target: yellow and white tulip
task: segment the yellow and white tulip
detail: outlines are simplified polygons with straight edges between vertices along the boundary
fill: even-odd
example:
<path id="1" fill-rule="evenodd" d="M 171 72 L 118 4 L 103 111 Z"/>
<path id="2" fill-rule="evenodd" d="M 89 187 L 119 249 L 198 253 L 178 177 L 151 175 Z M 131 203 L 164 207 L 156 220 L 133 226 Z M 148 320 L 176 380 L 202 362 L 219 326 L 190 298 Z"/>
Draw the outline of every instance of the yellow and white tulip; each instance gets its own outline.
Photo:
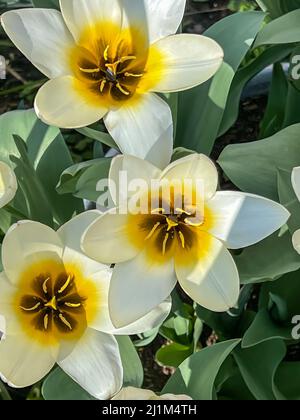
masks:
<path id="1" fill-rule="evenodd" d="M 0 208 L 4 207 L 12 201 L 16 193 L 18 186 L 16 177 L 14 172 L 6 163 L 2 162 L 0 162 Z"/>
<path id="2" fill-rule="evenodd" d="M 170 400 L 175 400 L 179 401 L 188 400 L 192 400 L 192 398 L 186 395 L 182 395 L 166 394 L 159 396 L 152 391 L 148 390 L 131 387 L 125 387 L 127 388 L 122 388 L 120 392 L 116 396 L 111 399 L 114 400 L 122 400 L 126 401 L 143 400 L 150 400 L 154 401 L 165 400 L 165 401 Z"/>
<path id="3" fill-rule="evenodd" d="M 80 249 L 80 239 L 86 227 L 100 216 L 98 211 L 83 214 L 70 221 L 57 232 L 44 225 L 29 221 L 20 222 L 12 227 L 5 237 L 2 248 L 2 259 L 4 271 L 0 276 L 0 313 L 5 319 L 5 330 L 0 345 L 0 377 L 11 386 L 23 388 L 32 385 L 47 375 L 56 363 L 68 374 L 94 397 L 100 399 L 108 399 L 121 390 L 123 371 L 117 342 L 113 335 L 120 334 L 124 335 L 140 333 L 160 325 L 169 313 L 171 305 L 169 300 L 158 306 L 150 314 L 134 323 L 116 331 L 110 319 L 108 309 L 108 293 L 111 277 L 111 269 L 83 255 Z"/>
<path id="4" fill-rule="evenodd" d="M 164 93 L 187 90 L 206 81 L 216 73 L 223 61 L 223 50 L 214 40 L 199 35 L 183 34 L 175 35 L 183 17 L 186 0 L 60 0 L 61 13 L 51 9 L 31 9 L 12 11 L 3 14 L 1 21 L 4 29 L 13 42 L 34 65 L 51 80 L 40 89 L 35 100 L 35 108 L 38 115 L 46 123 L 64 128 L 76 128 L 89 125 L 103 118 L 108 130 L 124 154 L 131 154 L 155 162 L 160 168 L 169 163 L 172 151 L 173 139 L 172 115 L 169 106 L 153 92 Z"/>
<path id="5" fill-rule="evenodd" d="M 299 201 L 300 201 L 300 167 L 297 167 L 293 169 L 292 176 L 292 184 L 296 195 Z M 300 229 L 293 234 L 293 245 L 296 251 L 300 254 Z"/>
<path id="6" fill-rule="evenodd" d="M 179 197 L 159 198 L 162 205 L 146 214 L 122 214 L 118 209 L 123 199 L 116 195 L 116 189 L 111 189 L 111 194 L 117 208 L 109 211 L 100 217 L 86 231 L 82 240 L 82 248 L 87 255 L 103 263 L 115 263 L 109 295 L 110 313 L 115 326 L 120 327 L 136 320 L 146 314 L 169 295 L 178 281 L 186 293 L 199 304 L 213 311 L 222 312 L 236 305 L 239 294 L 239 275 L 234 261 L 228 249 L 237 249 L 254 244 L 270 235 L 286 223 L 290 213 L 278 203 L 255 195 L 232 191 L 217 192 L 218 172 L 212 161 L 205 156 L 195 154 L 172 163 L 163 172 L 149 163 L 131 156 L 119 156 L 113 160 L 109 176 L 112 185 L 118 185 L 120 172 L 125 171 L 129 180 L 142 178 L 146 183 L 146 194 L 156 195 L 156 191 L 151 192 L 152 180 L 167 181 L 171 184 L 182 184 L 187 180 L 200 180 L 203 185 L 203 205 L 198 209 L 193 198 L 185 206 L 175 210 L 174 202 L 184 197 L 183 189 Z M 202 213 L 193 221 L 191 220 L 198 211 Z"/>

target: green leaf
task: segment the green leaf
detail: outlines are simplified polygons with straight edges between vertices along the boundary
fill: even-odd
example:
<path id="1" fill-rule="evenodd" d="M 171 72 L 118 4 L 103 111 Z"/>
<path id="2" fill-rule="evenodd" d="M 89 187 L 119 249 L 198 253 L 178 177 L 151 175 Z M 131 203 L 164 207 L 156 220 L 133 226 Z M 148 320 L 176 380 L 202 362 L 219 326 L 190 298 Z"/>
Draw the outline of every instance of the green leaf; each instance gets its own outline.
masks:
<path id="1" fill-rule="evenodd" d="M 266 309 L 261 309 L 257 314 L 253 322 L 245 334 L 243 338 L 242 344 L 242 348 L 248 348 L 267 341 L 278 338 L 282 339 L 291 340 L 292 338 L 291 333 L 292 329 L 292 325 L 284 327 L 275 323 L 269 313 Z"/>
<path id="2" fill-rule="evenodd" d="M 60 10 L 59 9 L 59 0 L 32 0 L 33 5 L 38 8 L 52 8 Z"/>
<path id="3" fill-rule="evenodd" d="M 268 281 L 273 281 L 280 277 L 286 273 L 295 271 L 300 268 L 300 260 L 299 256 L 294 249 L 292 243 L 292 239 L 290 234 L 287 230 L 283 235 L 274 234 L 257 244 L 243 250 L 241 254 L 234 257 L 239 271 L 241 282 L 242 284 L 257 283 Z"/>
<path id="4" fill-rule="evenodd" d="M 96 202 L 101 194 L 101 191 L 97 191 L 97 186 L 98 182 L 108 177 L 109 170 L 111 162 L 111 159 L 107 158 L 101 158 L 74 165 L 65 170 L 61 175 L 60 180 L 57 186 L 57 191 L 61 194 L 70 193 L 79 198 L 85 199 Z"/>
<path id="5" fill-rule="evenodd" d="M 278 400 L 300 400 L 300 361 L 296 362 L 285 362 L 280 365 L 276 373 L 275 378 L 275 384 L 278 390 L 276 394 Z"/>
<path id="6" fill-rule="evenodd" d="M 271 47 L 263 51 L 260 55 L 238 71 L 233 79 L 221 125 L 219 131 L 219 137 L 228 131 L 238 118 L 242 93 L 245 86 L 252 78 L 268 66 L 281 60 L 287 56 L 294 48 L 285 46 L 277 46 Z M 282 104 L 282 101 L 277 100 L 275 104 Z"/>
<path id="7" fill-rule="evenodd" d="M 139 388 L 142 386 L 144 378 L 143 367 L 141 361 L 137 352 L 130 338 L 126 336 L 117 336 L 116 338 L 118 342 L 124 371 L 124 381 L 123 379 L 124 386 L 130 386 Z"/>
<path id="8" fill-rule="evenodd" d="M 261 195 L 274 200 L 278 201 L 278 187 L 277 172 L 279 168 L 291 171 L 295 167 L 300 165 L 300 123 L 284 129 L 269 138 L 254 142 L 231 145 L 225 148 L 218 161 L 227 176 L 237 187 L 243 191 Z"/>
<path id="9" fill-rule="evenodd" d="M 252 394 L 254 395 L 257 400 L 276 400 L 274 379 L 276 371 L 286 354 L 286 346 L 282 340 L 274 339 L 275 340 L 268 341 L 247 349 L 238 348 L 234 350 L 233 354 L 238 365 L 244 380 Z"/>
<path id="10" fill-rule="evenodd" d="M 109 134 L 87 127 L 83 128 L 82 128 L 75 130 L 78 132 L 83 135 L 101 143 L 107 145 L 107 146 L 116 150 L 119 150 L 117 145 Z"/>
<path id="11" fill-rule="evenodd" d="M 10 155 L 20 159 L 20 154 L 13 139 L 13 135 L 20 136 L 26 143 L 29 161 L 36 173 L 38 179 L 42 186 L 46 196 L 51 204 L 51 209 L 58 223 L 61 224 L 67 221 L 73 216 L 75 212 L 81 212 L 83 208 L 82 202 L 69 195 L 61 196 L 56 192 L 56 186 L 59 180 L 61 173 L 67 168 L 72 165 L 72 160 L 68 149 L 60 132 L 57 128 L 48 126 L 40 121 L 33 110 L 26 111 L 15 111 L 4 114 L 0 116 L 0 130 L 1 134 L 0 151 L 0 159 L 10 164 Z M 22 192 L 18 191 L 14 203 L 14 207 L 23 213 L 26 212 L 25 202 Z"/>
<path id="12" fill-rule="evenodd" d="M 214 396 L 214 384 L 218 373 L 223 363 L 236 346 L 240 343 L 240 340 L 229 340 L 231 341 L 222 342 L 202 350 L 196 353 L 184 361 L 179 367 L 173 376 L 169 380 L 162 393 L 186 394 L 197 400 L 212 400 Z"/>
<path id="13" fill-rule="evenodd" d="M 257 0 L 257 3 L 261 6 L 264 11 L 268 11 L 273 19 L 278 17 L 291 11 L 300 8 L 300 0 Z"/>
<path id="14" fill-rule="evenodd" d="M 84 390 L 64 372 L 61 368 L 57 367 L 48 375 L 43 384 L 42 389 L 42 394 L 45 400 L 93 400 L 95 399 L 91 396 Z"/>
<path id="15" fill-rule="evenodd" d="M 189 346 L 176 343 L 172 343 L 164 346 L 158 350 L 155 357 L 160 364 L 164 366 L 173 367 L 177 367 L 186 359 L 193 353 L 193 345 L 189 345 Z"/>
<path id="16" fill-rule="evenodd" d="M 219 131 L 227 101 L 228 96 L 235 73 L 249 50 L 260 28 L 266 14 L 259 12 L 246 12 L 244 13 L 238 13 L 221 20 L 210 28 L 205 34 L 218 42 L 223 48 L 225 55 L 225 59 L 223 65 L 213 79 L 200 86 L 185 92 L 179 94 L 178 123 L 176 141 L 176 145 L 186 147 L 202 153 L 210 154 Z"/>
<path id="17" fill-rule="evenodd" d="M 300 9 L 296 9 L 276 19 L 264 26 L 262 30 L 258 34 L 256 41 L 254 45 L 255 48 L 263 45 L 278 44 L 284 44 L 300 42 L 300 29 L 299 25 L 300 17 Z"/>

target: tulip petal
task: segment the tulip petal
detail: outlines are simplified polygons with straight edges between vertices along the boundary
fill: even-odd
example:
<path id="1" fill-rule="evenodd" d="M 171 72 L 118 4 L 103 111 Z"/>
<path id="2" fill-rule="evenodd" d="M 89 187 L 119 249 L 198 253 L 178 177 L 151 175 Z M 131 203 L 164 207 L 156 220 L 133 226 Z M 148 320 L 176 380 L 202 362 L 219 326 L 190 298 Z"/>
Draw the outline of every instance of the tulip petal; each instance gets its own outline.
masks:
<path id="1" fill-rule="evenodd" d="M 162 58 L 163 66 L 157 67 L 154 60 L 149 59 L 150 64 L 148 70 L 141 83 L 141 90 L 144 83 L 147 87 L 148 79 L 157 81 L 152 90 L 156 92 L 164 92 L 162 93 L 181 91 L 192 88 L 205 82 L 211 78 L 217 72 L 221 65 L 223 60 L 223 49 L 213 40 L 204 36 L 189 34 L 181 34 L 168 37 L 161 40 L 154 44 L 154 50 L 156 55 L 158 50 Z"/>
<path id="2" fill-rule="evenodd" d="M 296 167 L 298 168 L 294 168 L 292 172 L 292 183 L 295 193 L 296 194 L 299 201 L 300 201 L 300 167 Z"/>
<path id="3" fill-rule="evenodd" d="M 107 264 L 123 262 L 133 258 L 141 251 L 135 247 L 130 240 L 128 232 L 128 215 L 116 214 L 116 208 L 112 212 L 108 212 L 100 217 L 87 229 L 82 238 L 82 249 L 88 256 L 102 263 Z"/>
<path id="4" fill-rule="evenodd" d="M 122 10 L 120 6 L 120 2 L 117 0 L 60 0 L 60 6 L 63 16 L 68 27 L 76 40 L 79 41 L 82 35 L 82 31 L 88 27 L 90 27 L 99 22 L 113 22 L 121 27 L 122 21 Z"/>
<path id="5" fill-rule="evenodd" d="M 210 310 L 218 312 L 224 312 L 234 306 L 237 302 L 239 294 L 239 275 L 234 261 L 230 253 L 220 241 L 202 232 L 200 238 L 198 248 L 191 251 L 191 255 L 187 255 L 188 258 L 175 258 L 176 273 L 180 284 L 185 292 L 200 305 Z M 205 242 L 210 244 L 204 254 L 200 245 Z"/>
<path id="6" fill-rule="evenodd" d="M 128 199 L 134 192 L 129 191 L 127 187 L 131 181 L 141 180 L 145 181 L 146 185 L 150 186 L 152 180 L 158 179 L 160 177 L 161 171 L 149 162 L 129 155 L 118 156 L 113 159 L 110 170 L 109 176 L 110 194 L 116 206 L 117 206 L 122 202 L 127 201 Z M 123 186 L 124 178 L 126 178 L 127 184 L 125 190 Z"/>
<path id="7" fill-rule="evenodd" d="M 24 388 L 32 385 L 44 378 L 51 370 L 55 364 L 55 360 L 51 352 L 50 348 L 38 346 L 33 340 L 29 340 L 21 334 L 8 336 L 0 342 L 0 376 L 2 380 L 12 387 L 20 388 Z"/>
<path id="8" fill-rule="evenodd" d="M 62 257 L 63 250 L 63 246 L 56 232 L 50 228 L 37 222 L 27 221 L 22 221 L 12 226 L 5 236 L 2 247 L 2 262 L 5 273 L 11 282 L 16 284 L 19 280 L 20 274 L 28 264 L 29 259 L 31 263 L 40 262 L 41 258 L 46 259 L 56 259 Z"/>
<path id="9" fill-rule="evenodd" d="M 208 206 L 211 210 L 213 222 L 209 232 L 219 239 L 225 242 L 226 246 L 231 249 L 238 249 L 252 245 L 264 239 L 275 232 L 286 223 L 290 215 L 288 211 L 281 205 L 268 199 L 254 195 L 238 192 L 223 191 L 225 192 L 219 192 L 208 202 Z"/>
<path id="10" fill-rule="evenodd" d="M 171 159 L 173 148 L 173 128 L 171 111 L 167 103 L 157 96 L 153 94 L 141 95 L 137 100 L 130 101 L 119 109 L 110 111 L 104 118 L 105 124 L 109 132 L 116 142 L 123 154 L 132 155 L 147 160 L 159 168 L 165 168 L 169 163 Z"/>
<path id="11" fill-rule="evenodd" d="M 0 208 L 4 207 L 12 201 L 16 193 L 18 186 L 17 179 L 13 170 L 6 163 L 2 162 L 0 162 Z"/>
<path id="12" fill-rule="evenodd" d="M 186 4 L 186 0 L 144 0 L 144 2 L 148 20 L 150 42 L 153 43 L 160 39 L 176 33 L 182 21 Z"/>
<path id="13" fill-rule="evenodd" d="M 35 110 L 39 118 L 47 124 L 63 128 L 77 128 L 87 126 L 101 119 L 107 111 L 107 109 L 99 104 L 92 104 L 85 101 L 84 96 L 79 94 L 75 88 L 75 79 L 69 75 L 48 81 L 39 91 L 35 99 Z"/>
<path id="14" fill-rule="evenodd" d="M 298 253 L 299 255 L 300 253 L 300 230 L 297 230 L 293 235 L 292 242 L 293 240 L 293 245 L 295 249 Z"/>
<path id="15" fill-rule="evenodd" d="M 114 337 L 91 329 L 88 329 L 71 354 L 64 359 L 58 362 L 61 368 L 92 396 L 101 400 L 109 399 L 119 391 L 122 385 L 123 379 L 122 365 L 117 342 Z"/>
<path id="16" fill-rule="evenodd" d="M 109 298 L 109 304 L 110 314 L 113 324 L 118 329 L 131 324 L 147 314 L 154 308 L 165 300 L 171 293 L 175 286 L 177 281 L 174 268 L 174 261 L 170 260 L 163 263 L 155 263 L 149 259 L 144 251 L 135 258 L 127 262 L 122 263 L 115 266 L 112 277 Z"/>
<path id="17" fill-rule="evenodd" d="M 218 172 L 215 165 L 209 158 L 202 154 L 194 154 L 178 160 L 173 163 L 166 168 L 161 175 L 161 179 L 165 179 L 171 182 L 177 180 L 184 182 L 184 181 L 189 180 L 193 181 L 193 183 L 200 181 L 206 200 L 212 197 L 215 193 L 217 189 L 218 183 Z"/>
<path id="18" fill-rule="evenodd" d="M 7 34 L 13 42 L 28 59 L 44 74 L 49 78 L 54 78 L 70 74 L 71 72 L 68 59 L 68 50 L 74 46 L 74 41 L 64 22 L 61 13 L 55 10 L 45 9 L 35 9 L 31 8 L 7 12 L 1 16 L 1 23 Z"/>

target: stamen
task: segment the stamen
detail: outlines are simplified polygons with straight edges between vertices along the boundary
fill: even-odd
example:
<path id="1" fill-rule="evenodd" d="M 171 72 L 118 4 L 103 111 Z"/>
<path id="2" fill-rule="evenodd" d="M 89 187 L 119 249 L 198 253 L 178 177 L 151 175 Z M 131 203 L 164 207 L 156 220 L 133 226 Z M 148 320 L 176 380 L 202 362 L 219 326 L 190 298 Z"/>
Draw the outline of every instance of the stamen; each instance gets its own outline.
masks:
<path id="1" fill-rule="evenodd" d="M 152 229 L 145 239 L 146 240 L 150 239 L 153 235 L 157 229 L 160 225 L 162 223 L 158 222 L 153 226 L 153 228 Z"/>
<path id="2" fill-rule="evenodd" d="M 169 233 L 167 233 L 164 239 L 163 243 L 163 247 L 162 252 L 164 256 L 166 252 L 166 248 L 169 237 Z"/>
<path id="3" fill-rule="evenodd" d="M 53 296 L 53 297 L 50 302 L 49 301 L 46 305 L 45 303 L 45 307 L 50 308 L 56 310 L 58 309 L 57 306 L 56 296 Z"/>
<path id="4" fill-rule="evenodd" d="M 77 308 L 81 306 L 81 303 L 73 303 L 65 302 L 64 305 L 71 308 Z"/>
<path id="5" fill-rule="evenodd" d="M 178 226 L 179 224 L 179 223 L 172 220 L 173 219 L 166 218 L 166 220 L 168 225 L 167 232 L 168 232 L 173 228 Z"/>
<path id="6" fill-rule="evenodd" d="M 43 283 L 42 288 L 44 293 L 47 294 L 48 292 L 47 284 L 50 279 L 50 277 L 48 277 Z"/>
<path id="7" fill-rule="evenodd" d="M 105 61 L 108 61 L 108 53 L 110 46 L 108 45 L 105 50 L 104 52 L 104 56 L 103 54 Z"/>
<path id="8" fill-rule="evenodd" d="M 72 277 L 73 276 L 69 275 L 67 281 L 65 283 L 58 291 L 59 294 L 63 293 L 67 288 L 69 285 L 72 279 Z"/>
<path id="9" fill-rule="evenodd" d="M 127 96 L 131 95 L 129 94 L 131 93 L 127 91 L 120 85 L 119 81 L 116 85 L 116 86 L 121 92 L 122 93 Z"/>
<path id="10" fill-rule="evenodd" d="M 123 63 L 127 61 L 135 60 L 137 57 L 135 56 L 125 56 L 123 57 L 119 60 L 118 61 L 119 63 Z"/>
<path id="11" fill-rule="evenodd" d="M 103 93 L 103 91 L 107 82 L 106 79 L 103 79 L 101 82 L 100 88 L 100 92 Z"/>
<path id="12" fill-rule="evenodd" d="M 195 222 L 190 218 L 186 218 L 188 219 L 185 219 L 185 223 L 190 226 L 195 227 L 199 227 L 203 225 L 203 220 Z M 196 220 L 197 220 L 195 216 L 193 219 Z"/>
<path id="13" fill-rule="evenodd" d="M 20 308 L 25 311 L 31 312 L 29 311 L 34 311 L 40 307 L 41 303 L 39 301 L 36 305 L 30 308 L 26 308 L 21 306 Z"/>
<path id="14" fill-rule="evenodd" d="M 47 313 L 44 317 L 44 329 L 47 330 L 48 328 L 49 320 L 49 316 Z"/>
<path id="15" fill-rule="evenodd" d="M 125 72 L 124 76 L 127 77 L 134 77 L 138 78 L 143 76 L 143 74 L 137 74 L 126 72 Z"/>
<path id="16" fill-rule="evenodd" d="M 72 331 L 72 327 L 71 325 L 63 315 L 64 314 L 59 314 L 59 317 L 62 322 Z"/>
<path id="17" fill-rule="evenodd" d="M 99 68 L 93 69 L 85 69 L 80 67 L 79 69 L 84 73 L 90 74 L 100 72 L 100 69 Z"/>
<path id="18" fill-rule="evenodd" d="M 151 214 L 163 214 L 165 213 L 165 209 L 163 208 L 157 208 L 153 210 L 152 209 Z"/>
<path id="19" fill-rule="evenodd" d="M 181 240 L 181 244 L 183 249 L 185 248 L 185 238 L 182 232 L 180 231 L 178 232 L 179 236 L 180 240 Z"/>
<path id="20" fill-rule="evenodd" d="M 184 214 L 188 216 L 190 216 L 193 214 L 191 213 L 186 211 L 180 208 L 176 208 L 175 210 L 177 214 L 178 212 L 180 215 Z"/>

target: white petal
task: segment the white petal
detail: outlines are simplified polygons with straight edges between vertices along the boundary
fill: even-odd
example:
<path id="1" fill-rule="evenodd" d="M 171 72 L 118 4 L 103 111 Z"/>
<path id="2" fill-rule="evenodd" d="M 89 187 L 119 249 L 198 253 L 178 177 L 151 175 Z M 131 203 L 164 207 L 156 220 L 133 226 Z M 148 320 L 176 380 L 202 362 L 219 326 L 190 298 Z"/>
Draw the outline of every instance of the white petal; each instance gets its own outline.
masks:
<path id="1" fill-rule="evenodd" d="M 154 86 L 152 90 L 158 92 L 173 92 L 186 90 L 201 84 L 207 81 L 217 72 L 221 65 L 223 60 L 223 49 L 213 40 L 204 36 L 189 34 L 181 34 L 165 38 L 154 44 L 155 50 L 158 49 L 162 56 L 163 64 L 163 68 L 153 66 L 149 67 L 149 78 L 159 81 Z M 147 81 L 147 74 L 144 78 L 145 82 Z"/>
<path id="2" fill-rule="evenodd" d="M 135 258 L 127 262 L 122 263 L 115 266 L 112 277 L 109 298 L 109 303 L 110 315 L 113 323 L 116 328 L 121 328 L 131 324 L 147 314 L 154 308 L 165 300 L 171 293 L 175 286 L 177 281 L 175 273 L 173 259 L 165 262 L 156 264 L 147 257 L 146 253 L 142 252 Z"/>
<path id="3" fill-rule="evenodd" d="M 203 233 L 202 239 L 199 243 L 199 252 L 193 249 L 193 255 L 191 259 L 178 261 L 176 258 L 176 272 L 180 283 L 185 292 L 196 302 L 207 309 L 218 312 L 223 312 L 235 306 L 237 302 L 239 294 L 239 275 L 234 260 L 229 252 L 220 241 Z M 205 241 L 209 244 L 204 254 L 201 246 Z"/>
<path id="4" fill-rule="evenodd" d="M 88 329 L 71 354 L 66 358 L 59 362 L 60 367 L 91 395 L 98 399 L 109 399 L 119 391 L 122 385 L 123 380 L 122 365 L 118 345 L 114 337 L 91 329 Z"/>
<path id="5" fill-rule="evenodd" d="M 61 13 L 55 10 L 45 9 L 31 9 L 25 9 L 7 12 L 1 16 L 1 22 L 3 27 L 7 34 L 13 42 L 30 61 L 43 73 L 49 78 L 53 78 L 70 74 L 71 72 L 68 60 L 68 50 L 74 45 L 74 41 L 64 22 Z"/>
<path id="6" fill-rule="evenodd" d="M 185 10 L 186 0 L 144 0 L 146 10 L 148 19 L 149 32 L 150 42 L 152 43 L 160 39 L 176 33 L 181 23 Z"/>
<path id="7" fill-rule="evenodd" d="M 132 181 L 143 179 L 149 187 L 151 180 L 159 179 L 161 172 L 159 169 L 147 161 L 128 155 L 123 156 L 118 156 L 113 159 L 110 170 L 109 177 L 110 193 L 115 204 L 117 207 L 122 202 L 126 201 L 133 193 L 132 191 L 128 191 L 127 185 Z M 124 178 L 126 178 L 126 188 L 124 188 Z"/>
<path id="8" fill-rule="evenodd" d="M 293 245 L 296 251 L 300 254 L 300 230 L 297 230 L 293 235 L 292 242 L 293 240 Z"/>
<path id="9" fill-rule="evenodd" d="M 170 297 L 155 308 L 150 312 L 135 322 L 129 325 L 122 328 L 116 329 L 113 325 L 108 312 L 107 323 L 102 331 L 115 335 L 134 335 L 139 334 L 150 331 L 160 326 L 165 320 L 168 316 L 171 310 L 172 304 L 171 298 Z M 99 330 L 101 329 L 95 328 Z"/>
<path id="10" fill-rule="evenodd" d="M 300 167 L 296 167 L 298 168 L 294 168 L 292 172 L 292 183 L 295 193 L 296 194 L 299 201 L 300 201 Z"/>
<path id="11" fill-rule="evenodd" d="M 153 94 L 144 94 L 137 100 L 124 105 L 119 109 L 110 111 L 104 118 L 105 124 L 109 132 L 116 142 L 123 154 L 129 154 L 147 160 L 159 168 L 165 168 L 169 163 L 172 155 L 173 145 L 173 127 L 171 110 L 165 101 Z"/>
<path id="12" fill-rule="evenodd" d="M 75 79 L 70 76 L 64 76 L 49 81 L 39 90 L 35 100 L 35 110 L 39 118 L 47 124 L 63 128 L 77 128 L 84 127 L 96 122 L 102 118 L 108 110 L 99 104 L 92 104 L 85 99 L 85 96 L 80 94 L 74 87 Z"/>
<path id="13" fill-rule="evenodd" d="M 0 342 L 0 376 L 3 381 L 16 388 L 24 388 L 32 385 L 44 378 L 50 371 L 55 364 L 55 361 L 51 352 L 51 350 L 46 347 L 42 347 L 35 344 L 33 340 L 28 340 L 21 334 L 17 335 L 8 336 Z"/>
<path id="14" fill-rule="evenodd" d="M 121 390 L 116 396 L 111 399 L 114 400 L 118 400 L 129 401 L 142 400 L 146 401 L 148 400 L 155 399 L 157 396 L 153 391 L 149 390 L 141 389 L 133 387 L 126 387 L 121 389 Z"/>
<path id="15" fill-rule="evenodd" d="M 194 182 L 199 181 L 202 186 L 205 197 L 206 200 L 212 197 L 215 193 L 217 189 L 218 183 L 218 172 L 214 164 L 209 158 L 202 154 L 194 154 L 178 160 L 174 162 L 166 168 L 161 175 L 161 179 L 166 179 L 170 182 L 177 180 L 182 181 L 186 180 L 190 180 Z"/>
<path id="16" fill-rule="evenodd" d="M 231 249 L 237 249 L 252 245 L 264 239 L 276 231 L 286 223 L 290 215 L 288 211 L 281 205 L 268 199 L 247 193 L 223 191 L 225 192 L 218 192 L 212 200 L 208 202 L 208 207 L 211 209 L 213 222 L 210 231 L 213 235 L 225 242 L 227 247 Z"/>
<path id="17" fill-rule="evenodd" d="M 97 210 L 92 210 L 83 213 L 75 217 L 61 227 L 59 229 L 57 232 L 64 246 L 77 251 L 77 252 L 81 252 L 81 239 L 83 234 L 88 227 L 96 220 L 101 216 L 101 212 Z"/>
<path id="18" fill-rule="evenodd" d="M 4 271 L 11 282 L 16 283 L 22 270 L 28 265 L 29 259 L 31 263 L 38 262 L 42 259 L 53 258 L 57 259 L 62 257 L 62 244 L 57 233 L 47 226 L 41 224 L 36 222 L 28 221 L 22 221 L 12 226 L 5 236 L 2 247 L 2 260 Z"/>
<path id="19" fill-rule="evenodd" d="M 60 0 L 60 7 L 66 23 L 76 40 L 79 41 L 83 30 L 88 27 L 100 22 L 113 22 L 120 26 L 122 22 L 122 10 L 120 6 L 120 2 L 117 0 Z"/>
<path id="20" fill-rule="evenodd" d="M 135 247 L 130 240 L 128 230 L 128 215 L 116 214 L 116 208 L 111 211 L 106 213 L 98 218 L 95 222 L 91 224 L 82 237 L 82 250 L 91 258 L 105 264 L 117 263 L 126 261 L 136 256 L 140 250 Z"/>
<path id="21" fill-rule="evenodd" d="M 5 206 L 12 201 L 16 193 L 18 186 L 17 180 L 14 172 L 6 163 L 2 162 L 0 162 L 0 208 L 1 208 Z"/>

